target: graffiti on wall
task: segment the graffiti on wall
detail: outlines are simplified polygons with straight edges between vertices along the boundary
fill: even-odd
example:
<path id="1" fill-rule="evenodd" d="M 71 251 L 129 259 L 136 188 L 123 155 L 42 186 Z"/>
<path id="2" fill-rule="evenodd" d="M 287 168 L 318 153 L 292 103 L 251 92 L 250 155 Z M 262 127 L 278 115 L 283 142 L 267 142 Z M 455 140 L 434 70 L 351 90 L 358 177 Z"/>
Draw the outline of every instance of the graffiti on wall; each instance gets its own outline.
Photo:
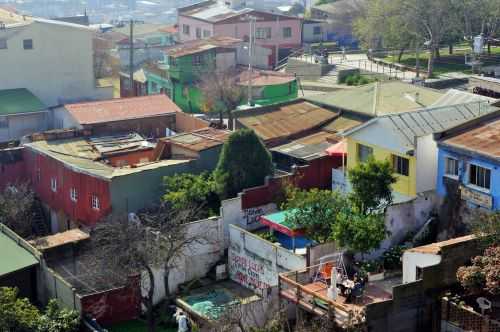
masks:
<path id="1" fill-rule="evenodd" d="M 265 275 L 266 269 L 263 263 L 255 259 L 250 258 L 247 256 L 240 255 L 236 253 L 231 251 L 230 254 L 230 273 L 231 279 L 235 281 L 244 286 L 257 291 L 262 291 L 267 289 L 271 287 L 269 283 L 265 281 Z"/>
<path id="2" fill-rule="evenodd" d="M 243 222 L 245 226 L 249 227 L 256 226 L 260 226 L 259 222 L 259 218 L 264 215 L 272 212 L 276 210 L 276 205 L 273 203 L 256 207 L 255 207 L 242 210 L 243 214 Z"/>

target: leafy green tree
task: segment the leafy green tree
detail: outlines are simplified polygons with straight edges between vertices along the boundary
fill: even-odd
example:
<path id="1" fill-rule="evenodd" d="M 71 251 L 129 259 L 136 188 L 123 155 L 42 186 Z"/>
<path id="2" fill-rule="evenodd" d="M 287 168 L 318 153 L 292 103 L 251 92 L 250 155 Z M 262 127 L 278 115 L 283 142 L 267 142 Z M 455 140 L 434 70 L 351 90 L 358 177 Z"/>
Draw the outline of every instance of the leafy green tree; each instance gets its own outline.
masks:
<path id="1" fill-rule="evenodd" d="M 50 300 L 45 310 L 42 314 L 37 307 L 30 303 L 28 299 L 24 298 L 18 298 L 18 291 L 16 288 L 0 287 L 0 331 L 19 332 L 75 332 L 79 330 L 80 322 L 80 318 L 77 311 L 65 309 L 61 309 L 55 299 Z"/>
<path id="2" fill-rule="evenodd" d="M 18 290 L 15 288 L 0 287 L 0 331 L 10 331 L 14 332 L 35 331 L 40 318 L 40 313 L 38 309 L 30 303 L 28 299 L 24 298 L 22 299 L 18 298 Z"/>
<path id="3" fill-rule="evenodd" d="M 364 214 L 370 213 L 384 208 L 392 203 L 392 194 L 391 185 L 396 182 L 395 176 L 394 178 L 392 164 L 388 161 L 378 161 L 371 157 L 367 162 L 359 164 L 348 172 L 348 177 L 352 186 L 352 191 L 351 198 L 353 202 L 360 210 Z"/>
<path id="4" fill-rule="evenodd" d="M 274 168 L 272 162 L 271 155 L 262 142 L 251 129 L 242 129 L 232 133 L 229 138 L 224 144 L 216 170 L 214 172 L 214 177 L 217 187 L 217 191 L 221 198 L 227 198 L 234 197 L 245 188 L 255 187 L 263 184 L 266 176 L 273 174 Z"/>
<path id="5" fill-rule="evenodd" d="M 215 181 L 212 174 L 206 172 L 199 175 L 191 174 L 187 173 L 164 177 L 165 193 L 162 200 L 171 205 L 174 210 L 181 211 L 190 209 L 194 207 L 199 207 L 193 217 L 197 219 L 206 218 L 217 214 L 220 207 L 220 200 L 216 192 L 216 188 Z"/>
<path id="6" fill-rule="evenodd" d="M 362 214 L 355 206 L 349 213 L 345 213 L 333 226 L 332 237 L 341 247 L 349 249 L 355 252 L 359 252 L 363 254 L 379 247 L 380 243 L 384 240 L 387 234 L 384 217 L 384 213 Z"/>
<path id="7" fill-rule="evenodd" d="M 349 205 L 348 198 L 340 193 L 334 191 L 313 189 L 309 191 L 300 190 L 296 188 L 292 187 L 287 190 L 287 200 L 283 207 L 291 212 L 286 214 L 286 221 L 298 228 L 304 228 L 306 237 L 319 243 L 324 243 L 330 240 L 333 227 L 344 214 Z"/>

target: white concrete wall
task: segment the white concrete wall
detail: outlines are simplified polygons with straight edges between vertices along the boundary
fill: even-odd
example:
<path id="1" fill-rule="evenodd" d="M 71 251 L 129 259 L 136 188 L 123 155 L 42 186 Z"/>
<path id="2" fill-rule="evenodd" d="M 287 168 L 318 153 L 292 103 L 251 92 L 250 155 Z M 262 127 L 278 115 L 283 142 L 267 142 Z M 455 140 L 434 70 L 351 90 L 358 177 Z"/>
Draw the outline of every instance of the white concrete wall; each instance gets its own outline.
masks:
<path id="1" fill-rule="evenodd" d="M 403 267 L 403 283 L 413 282 L 417 280 L 417 267 L 421 268 L 438 264 L 441 262 L 441 256 L 439 255 L 430 254 L 414 252 L 407 251 L 402 255 Z"/>
<path id="2" fill-rule="evenodd" d="M 437 145 L 433 138 L 433 135 L 427 135 L 422 137 L 417 137 L 416 158 L 416 192 L 419 193 L 437 189 L 436 188 L 437 169 L 438 153 Z"/>
<path id="3" fill-rule="evenodd" d="M 248 209 L 242 209 L 241 198 L 239 195 L 238 197 L 221 201 L 221 217 L 223 220 L 226 243 L 229 244 L 229 225 L 236 225 L 246 230 L 255 230 L 264 226 L 259 222 L 258 217 L 277 211 L 277 207 L 275 203 L 271 203 L 264 205 Z"/>
<path id="4" fill-rule="evenodd" d="M 305 268 L 307 264 L 305 257 L 297 255 L 287 249 L 283 248 L 261 238 L 260 237 L 234 225 L 229 225 L 230 240 L 229 253 L 228 261 L 230 278 L 236 282 L 252 290 L 261 295 L 265 295 L 274 287 L 278 285 L 278 278 L 279 274 L 287 271 Z"/>
<path id="5" fill-rule="evenodd" d="M 390 234 L 381 244 L 379 249 L 375 250 L 367 255 L 365 255 L 366 258 L 373 259 L 379 257 L 384 251 L 393 246 L 401 243 L 409 232 L 415 232 L 421 229 L 421 228 L 429 218 L 432 212 L 437 208 L 439 200 L 434 192 L 420 193 L 416 198 L 410 201 L 393 205 L 387 208 L 385 216 L 385 225 Z"/>
<path id="6" fill-rule="evenodd" d="M 83 128 L 79 124 L 69 112 L 62 105 L 61 107 L 57 107 L 52 110 L 52 128 L 56 129 L 60 129 L 75 128 L 81 129 Z"/>
<path id="7" fill-rule="evenodd" d="M 217 262 L 223 258 L 224 254 L 223 227 L 220 218 L 210 218 L 208 219 L 186 224 L 187 229 L 186 232 L 190 237 L 202 238 L 184 251 L 184 255 L 175 263 L 175 267 L 171 271 L 169 277 L 169 286 L 171 294 L 176 292 L 180 284 L 204 277 L 214 265 Z M 158 303 L 165 297 L 164 276 L 164 269 L 158 268 L 154 270 L 155 278 L 155 285 L 154 302 Z M 144 272 L 142 278 L 143 285 L 148 285 L 148 279 Z M 145 294 L 147 287 L 142 287 Z"/>
<path id="8" fill-rule="evenodd" d="M 27 88 L 48 106 L 53 106 L 67 102 L 72 101 L 112 98 L 112 88 L 96 88 L 93 64 L 93 31 L 84 27 L 63 23 L 52 23 L 46 21 L 40 22 L 36 21 L 31 24 L 0 30 L 0 38 L 7 39 L 7 49 L 0 50 L 0 89 Z M 33 50 L 26 50 L 22 47 L 25 39 L 33 39 Z"/>
<path id="9" fill-rule="evenodd" d="M 236 61 L 237 55 L 236 57 L 236 52 L 225 52 L 221 53 L 217 53 L 216 56 L 216 66 L 217 70 L 221 70 L 224 71 L 230 68 L 233 68 L 237 65 Z"/>
<path id="10" fill-rule="evenodd" d="M 264 69 L 271 69 L 271 66 L 269 64 L 269 58 L 272 54 L 272 50 L 263 46 L 255 45 L 254 52 L 253 50 L 254 55 L 252 59 L 252 64 L 255 68 Z M 237 52 L 237 63 L 240 65 L 244 65 L 248 66 L 249 62 L 248 49 L 248 43 L 242 43 L 240 47 L 238 47 Z"/>
<path id="11" fill-rule="evenodd" d="M 49 123 L 49 112 L 40 112 L 31 114 L 27 113 L 22 115 L 11 115 L 6 117 L 8 122 L 8 127 L 0 128 L 0 142 L 4 142 L 21 139 L 23 136 L 31 134 L 35 132 L 44 131 L 48 129 Z"/>

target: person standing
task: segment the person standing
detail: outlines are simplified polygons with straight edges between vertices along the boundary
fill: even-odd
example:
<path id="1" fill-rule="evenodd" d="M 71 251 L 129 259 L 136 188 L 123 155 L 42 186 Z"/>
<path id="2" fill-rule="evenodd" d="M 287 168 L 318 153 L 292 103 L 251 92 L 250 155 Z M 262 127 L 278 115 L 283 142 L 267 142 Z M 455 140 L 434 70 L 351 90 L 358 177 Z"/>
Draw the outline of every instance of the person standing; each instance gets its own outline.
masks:
<path id="1" fill-rule="evenodd" d="M 186 316 L 182 310 L 178 310 L 174 315 L 175 318 L 178 325 L 178 332 L 189 332 L 188 320 Z"/>

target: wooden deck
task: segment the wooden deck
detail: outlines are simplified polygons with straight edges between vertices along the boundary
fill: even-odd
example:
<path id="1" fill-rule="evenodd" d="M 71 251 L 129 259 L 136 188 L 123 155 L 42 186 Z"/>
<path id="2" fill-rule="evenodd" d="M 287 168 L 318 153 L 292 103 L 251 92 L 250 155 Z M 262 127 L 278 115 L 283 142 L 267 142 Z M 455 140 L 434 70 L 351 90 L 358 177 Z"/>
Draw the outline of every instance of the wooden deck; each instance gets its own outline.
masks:
<path id="1" fill-rule="evenodd" d="M 305 310 L 320 316 L 327 314 L 329 310 L 334 310 L 335 314 L 335 318 L 338 324 L 346 323 L 350 314 L 362 311 L 366 305 L 387 300 L 392 299 L 392 295 L 374 283 L 367 283 L 363 296 L 354 303 L 346 303 L 346 297 L 339 294 L 337 300 L 331 300 L 327 295 L 327 290 L 328 286 L 323 282 L 313 282 L 302 285 L 284 276 L 280 276 L 280 296 L 291 302 L 295 303 Z"/>

